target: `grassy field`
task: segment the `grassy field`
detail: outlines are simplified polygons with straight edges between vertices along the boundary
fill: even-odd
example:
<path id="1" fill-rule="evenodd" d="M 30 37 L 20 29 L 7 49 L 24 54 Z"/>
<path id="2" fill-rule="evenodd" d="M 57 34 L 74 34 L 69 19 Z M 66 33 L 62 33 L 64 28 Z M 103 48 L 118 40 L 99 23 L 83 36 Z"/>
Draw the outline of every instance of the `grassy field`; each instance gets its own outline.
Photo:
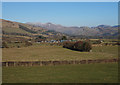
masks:
<path id="1" fill-rule="evenodd" d="M 52 66 L 33 67 L 3 67 L 3 83 L 113 83 L 118 82 L 118 67 L 117 63 L 109 63 L 107 64 L 88 64 L 68 65 Z"/>
<path id="2" fill-rule="evenodd" d="M 116 46 L 101 46 L 93 47 L 92 52 L 83 52 L 75 51 L 61 47 L 62 46 L 55 46 L 45 45 L 35 44 L 35 45 L 27 47 L 17 48 L 3 48 L 2 52 L 3 54 L 3 58 L 2 56 L 3 61 L 38 61 L 47 60 L 45 61 L 50 60 L 76 60 L 91 59 L 104 59 L 117 58 L 118 56 L 118 47 Z"/>
<path id="3" fill-rule="evenodd" d="M 117 63 L 110 63 L 104 64 L 106 63 L 102 63 L 100 64 L 85 64 L 71 65 L 67 65 L 49 66 L 43 66 L 21 67 L 3 67 L 3 73 L 2 75 L 3 79 L 3 83 L 113 83 L 118 82 L 118 67 Z M 118 46 L 95 46 L 92 48 L 92 52 L 83 52 L 75 51 L 61 47 L 62 46 L 52 46 L 44 44 L 33 44 L 33 45 L 28 47 L 14 48 L 4 48 L 2 49 L 3 57 L 2 56 L 3 61 L 39 61 L 58 60 L 78 60 L 97 59 L 104 59 L 117 58 L 118 56 Z"/>

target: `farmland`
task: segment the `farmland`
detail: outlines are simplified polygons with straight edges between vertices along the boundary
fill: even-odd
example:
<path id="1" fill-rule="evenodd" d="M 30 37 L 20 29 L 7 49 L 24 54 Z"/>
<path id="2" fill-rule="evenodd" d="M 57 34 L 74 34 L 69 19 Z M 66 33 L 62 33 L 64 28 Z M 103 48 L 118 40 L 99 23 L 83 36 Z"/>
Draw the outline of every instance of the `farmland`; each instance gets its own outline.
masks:
<path id="1" fill-rule="evenodd" d="M 4 62 L 5 61 L 45 61 L 52 60 L 50 61 L 59 60 L 81 60 L 96 59 L 106 59 L 117 58 L 118 54 L 118 46 L 102 46 L 96 47 L 96 46 L 92 48 L 92 52 L 83 52 L 75 51 L 68 49 L 64 48 L 61 46 L 52 46 L 48 45 L 34 44 L 33 46 L 18 48 L 3 48 L 3 58 L 2 56 Z"/>
<path id="2" fill-rule="evenodd" d="M 3 81 L 3 83 L 114 83 L 118 82 L 118 66 L 117 62 L 115 63 L 105 63 L 79 64 L 75 64 L 67 65 L 63 64 L 59 65 L 33 66 L 17 66 L 3 67 L 2 71 L 3 71 L 2 75 Z M 92 51 L 90 52 L 84 52 L 76 51 L 64 48 L 55 44 L 51 45 L 49 42 L 49 44 L 43 43 L 33 43 L 33 45 L 26 47 L 25 48 L 24 43 L 8 43 L 9 48 L 3 48 L 2 51 L 3 55 L 2 60 L 3 58 L 3 62 L 6 61 L 63 61 L 85 60 L 106 59 L 110 59 L 117 58 L 118 56 L 118 47 L 117 45 L 111 46 L 113 45 L 105 46 L 106 45 L 99 46 L 101 45 L 96 46 L 92 46 Z M 19 45 L 20 47 L 18 48 L 17 46 Z"/>
<path id="3" fill-rule="evenodd" d="M 3 83 L 86 83 L 104 83 L 108 82 L 110 83 L 114 83 L 118 82 L 118 66 L 117 61 L 113 62 L 110 61 L 106 63 L 106 61 L 99 63 L 101 62 L 93 63 L 88 63 L 88 61 L 95 60 L 106 59 L 107 60 L 113 60 L 118 58 L 118 45 L 120 45 L 120 44 L 117 39 L 90 39 L 86 39 L 83 37 L 75 36 L 77 37 L 67 35 L 63 33 L 56 32 L 51 30 L 48 30 L 43 28 L 25 24 L 3 20 L 3 36 L 2 41 L 3 39 L 2 46 L 2 64 L 4 63 L 2 71 L 3 71 L 2 78 L 3 76 Z M 76 47 L 82 48 L 87 46 L 87 47 L 91 46 L 93 50 L 86 51 L 76 50 L 74 47 L 76 46 Z M 81 47 L 78 47 L 81 45 L 79 44 L 77 47 L 75 43 L 80 41 L 88 41 L 89 45 L 82 44 Z M 64 41 L 70 42 L 69 43 L 67 47 L 64 47 Z M 65 61 L 69 62 L 74 61 L 74 63 L 62 63 Z M 45 62 L 50 62 L 48 61 L 52 62 L 52 64 L 45 64 Z M 36 61 L 41 62 L 36 65 L 35 63 L 30 63 L 33 62 L 38 62 Z M 81 61 L 87 61 L 87 63 L 82 64 Z M 59 66 L 57 63 L 53 63 L 53 62 L 57 62 L 55 61 L 60 62 Z M 73 47 L 72 50 L 68 48 L 69 46 Z M 75 63 L 75 61 L 79 61 L 80 63 Z M 12 63 L 10 62 L 14 63 L 11 65 L 7 63 Z M 71 45 L 70 43 L 74 43 L 72 46 Z M 41 64 L 42 61 L 42 66 Z M 28 65 L 25 64 L 27 63 Z"/>
<path id="4" fill-rule="evenodd" d="M 52 66 L 44 66 L 40 67 L 38 66 L 28 67 L 3 67 L 3 83 L 114 83 L 118 82 L 118 64 L 116 63 L 110 63 L 106 64 L 85 64 L 69 65 Z"/>
<path id="5" fill-rule="evenodd" d="M 2 76 L 3 74 L 3 83 L 86 83 L 84 82 L 89 83 L 108 83 L 106 82 L 113 83 L 118 82 L 118 64 L 116 63 L 96 63 L 94 64 L 79 64 L 63 65 L 37 66 L 21 66 L 7 67 L 3 67 L 2 72 L 3 70 Z M 93 46 L 91 52 L 85 52 L 75 51 L 68 49 L 64 48 L 61 46 L 47 44 L 37 43 L 33 43 L 33 45 L 32 46 L 24 47 L 22 45 L 24 45 L 24 43 L 15 43 L 17 44 L 7 44 L 10 46 L 16 46 L 16 47 L 7 48 L 3 48 L 2 50 L 3 56 L 3 61 L 50 61 L 48 60 L 53 61 L 58 60 L 56 61 L 61 61 L 68 60 L 66 61 L 77 60 L 87 60 L 92 59 L 90 60 L 99 59 L 110 59 L 117 58 L 118 54 L 118 46 Z M 21 46 L 19 49 L 18 47 L 17 49 L 17 45 L 20 44 Z"/>

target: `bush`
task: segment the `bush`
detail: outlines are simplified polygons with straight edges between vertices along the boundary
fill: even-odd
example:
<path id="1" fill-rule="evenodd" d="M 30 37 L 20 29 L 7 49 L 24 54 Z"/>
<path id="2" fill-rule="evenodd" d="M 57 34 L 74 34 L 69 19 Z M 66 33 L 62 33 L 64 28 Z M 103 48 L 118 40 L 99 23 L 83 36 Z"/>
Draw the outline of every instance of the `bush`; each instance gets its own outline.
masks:
<path id="1" fill-rule="evenodd" d="M 39 39 L 46 39 L 46 37 L 42 36 L 38 36 Z"/>
<path id="2" fill-rule="evenodd" d="M 66 36 L 62 36 L 61 40 L 67 40 L 67 37 Z"/>
<path id="3" fill-rule="evenodd" d="M 118 45 L 120 45 L 120 42 L 115 43 Z"/>
<path id="4" fill-rule="evenodd" d="M 84 47 L 83 46 L 83 41 L 79 41 L 74 44 L 74 49 L 79 51 L 83 51 Z"/>
<path id="5" fill-rule="evenodd" d="M 70 49 L 74 49 L 74 42 L 67 41 L 63 43 L 63 47 L 66 48 Z"/>
<path id="6" fill-rule="evenodd" d="M 30 42 L 26 41 L 25 44 L 25 46 L 31 46 L 33 44 Z"/>
<path id="7" fill-rule="evenodd" d="M 2 48 L 8 48 L 8 46 L 6 42 L 2 42 Z"/>
<path id="8" fill-rule="evenodd" d="M 63 47 L 66 48 L 73 50 L 82 51 L 84 51 L 89 52 L 92 48 L 91 43 L 88 41 L 80 41 L 74 42 L 70 42 L 66 41 L 68 42 L 64 42 Z"/>
<path id="9" fill-rule="evenodd" d="M 92 46 L 90 42 L 84 42 L 83 45 L 83 51 L 89 52 L 92 48 Z"/>

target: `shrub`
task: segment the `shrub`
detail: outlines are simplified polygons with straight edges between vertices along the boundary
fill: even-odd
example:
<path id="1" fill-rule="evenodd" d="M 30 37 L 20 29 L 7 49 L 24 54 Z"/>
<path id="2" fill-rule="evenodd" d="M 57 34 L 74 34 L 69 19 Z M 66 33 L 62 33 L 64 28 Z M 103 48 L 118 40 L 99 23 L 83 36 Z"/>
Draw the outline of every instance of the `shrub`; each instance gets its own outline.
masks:
<path id="1" fill-rule="evenodd" d="M 84 47 L 83 49 L 83 41 L 79 41 L 74 44 L 74 49 L 79 51 L 83 51 Z"/>
<path id="2" fill-rule="evenodd" d="M 17 48 L 20 48 L 20 46 L 17 46 Z"/>
<path id="3" fill-rule="evenodd" d="M 31 46 L 33 44 L 30 42 L 26 41 L 25 44 L 25 46 Z"/>
<path id="4" fill-rule="evenodd" d="M 70 49 L 74 49 L 74 42 L 67 41 L 63 43 L 63 47 L 66 48 Z"/>
<path id="5" fill-rule="evenodd" d="M 63 47 L 66 48 L 79 51 L 84 51 L 89 52 L 92 48 L 91 43 L 88 41 L 80 41 L 74 42 L 70 42 L 66 41 L 68 42 L 64 42 Z"/>
<path id="6" fill-rule="evenodd" d="M 67 37 L 66 36 L 62 36 L 61 40 L 67 40 Z"/>
<path id="7" fill-rule="evenodd" d="M 120 45 L 120 42 L 115 43 L 118 45 Z"/>
<path id="8" fill-rule="evenodd" d="M 89 52 L 92 48 L 92 46 L 90 42 L 84 42 L 83 45 L 83 51 Z"/>
<path id="9" fill-rule="evenodd" d="M 42 36 L 38 36 L 39 39 L 46 39 L 46 37 Z"/>
<path id="10" fill-rule="evenodd" d="M 2 42 L 2 48 L 8 48 L 8 46 L 6 42 Z"/>

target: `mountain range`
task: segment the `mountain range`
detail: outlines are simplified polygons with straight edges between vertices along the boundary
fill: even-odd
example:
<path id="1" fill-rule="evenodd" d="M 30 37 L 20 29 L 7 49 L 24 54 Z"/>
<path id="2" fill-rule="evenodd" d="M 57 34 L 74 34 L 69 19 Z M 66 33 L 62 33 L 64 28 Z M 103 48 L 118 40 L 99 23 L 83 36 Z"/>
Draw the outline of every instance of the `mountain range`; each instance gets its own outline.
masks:
<path id="1" fill-rule="evenodd" d="M 39 23 L 27 22 L 29 23 L 25 23 L 31 25 L 38 27 L 41 27 L 49 30 L 53 30 L 59 32 L 68 34 L 69 35 L 78 36 L 82 35 L 80 36 L 94 36 L 109 37 L 116 37 L 117 39 L 118 33 L 118 25 L 113 26 L 107 25 L 101 25 L 94 27 L 90 27 L 84 26 L 80 27 L 74 26 L 68 27 L 60 25 L 55 24 L 48 22 L 50 23 Z"/>
<path id="2" fill-rule="evenodd" d="M 95 27 L 91 27 L 83 26 L 82 27 L 74 26 L 68 27 L 56 24 L 50 23 L 51 22 L 47 23 L 31 23 L 33 22 L 24 23 L 16 22 L 2 19 L 2 29 L 3 35 L 15 35 L 24 36 L 31 37 L 42 36 L 50 38 L 55 38 L 63 36 L 71 36 L 80 37 L 78 38 L 82 37 L 97 38 L 101 37 L 104 38 L 117 38 L 118 36 L 118 32 L 119 26 L 117 25 L 113 26 L 105 25 L 100 25 Z"/>

